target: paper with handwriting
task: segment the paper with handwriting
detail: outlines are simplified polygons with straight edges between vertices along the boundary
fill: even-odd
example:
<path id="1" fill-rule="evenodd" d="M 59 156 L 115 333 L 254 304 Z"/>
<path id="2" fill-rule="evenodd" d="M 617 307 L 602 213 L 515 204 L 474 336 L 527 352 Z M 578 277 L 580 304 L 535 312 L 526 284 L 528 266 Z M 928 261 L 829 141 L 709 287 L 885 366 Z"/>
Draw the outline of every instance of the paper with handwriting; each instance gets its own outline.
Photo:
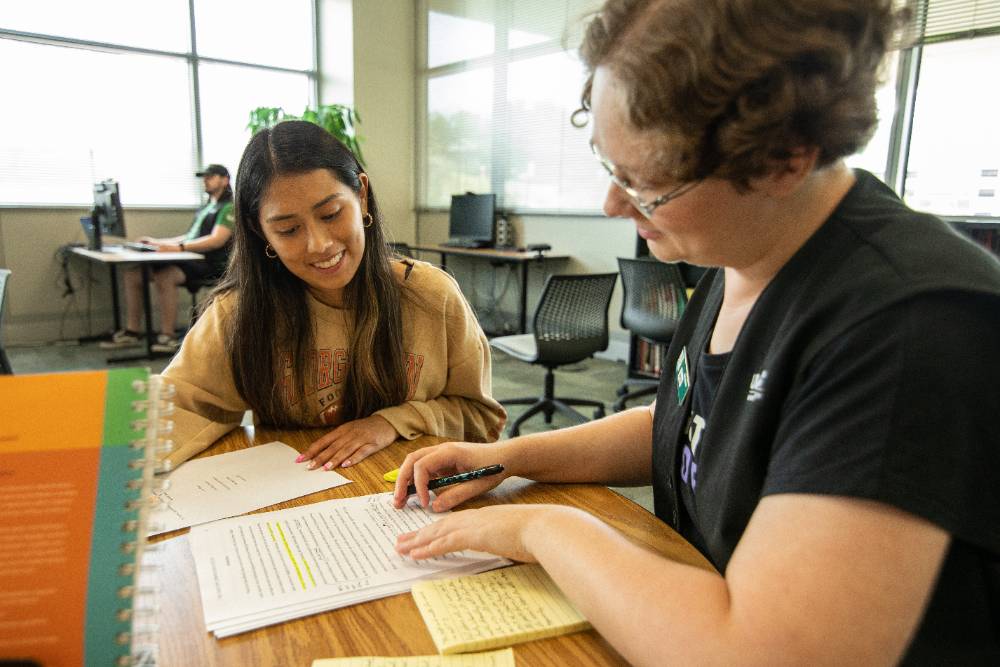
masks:
<path id="1" fill-rule="evenodd" d="M 160 503 L 150 515 L 150 536 L 239 515 L 284 501 L 350 483 L 348 479 L 335 472 L 322 470 L 308 470 L 305 465 L 294 463 L 299 453 L 287 444 L 277 441 L 231 452 L 188 461 L 163 477 L 166 483 L 156 494 Z"/>
<path id="2" fill-rule="evenodd" d="M 540 565 L 530 563 L 470 576 L 414 583 L 412 594 L 440 654 L 448 654 L 490 649 L 587 629 L 592 627 L 560 590 Z"/>
<path id="3" fill-rule="evenodd" d="M 488 652 L 446 656 L 436 655 L 393 657 L 356 657 L 321 659 L 313 661 L 312 667 L 515 667 L 515 661 L 513 651 L 509 648 L 501 650 Z"/>

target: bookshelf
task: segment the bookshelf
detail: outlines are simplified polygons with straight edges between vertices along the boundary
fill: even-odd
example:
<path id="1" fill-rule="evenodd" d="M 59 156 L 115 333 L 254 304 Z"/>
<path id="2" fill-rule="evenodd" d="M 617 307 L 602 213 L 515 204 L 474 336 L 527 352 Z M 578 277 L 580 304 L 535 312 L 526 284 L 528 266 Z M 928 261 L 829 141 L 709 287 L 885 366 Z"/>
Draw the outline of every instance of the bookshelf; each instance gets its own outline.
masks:
<path id="1" fill-rule="evenodd" d="M 667 345 L 653 343 L 632 335 L 630 339 L 630 347 L 627 380 L 623 385 L 635 384 L 639 383 L 635 381 L 647 380 L 658 381 L 662 368 L 662 360 L 666 353 Z M 627 393 L 621 390 L 621 394 Z"/>

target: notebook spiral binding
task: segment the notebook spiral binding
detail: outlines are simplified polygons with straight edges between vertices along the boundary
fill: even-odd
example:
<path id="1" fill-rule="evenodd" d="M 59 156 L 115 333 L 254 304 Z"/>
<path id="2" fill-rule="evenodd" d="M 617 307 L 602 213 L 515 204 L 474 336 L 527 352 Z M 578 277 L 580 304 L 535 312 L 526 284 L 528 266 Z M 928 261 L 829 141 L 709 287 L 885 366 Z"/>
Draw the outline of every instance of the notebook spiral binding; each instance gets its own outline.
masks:
<path id="1" fill-rule="evenodd" d="M 160 566 L 155 561 L 156 545 L 147 545 L 146 538 L 149 532 L 148 515 L 157 502 L 156 493 L 162 484 L 153 476 L 160 466 L 159 461 L 174 448 L 172 441 L 165 437 L 172 431 L 172 421 L 174 388 L 160 376 L 149 376 L 148 381 L 137 380 L 131 385 L 136 394 L 146 397 L 132 402 L 132 411 L 145 417 L 132 421 L 132 429 L 142 436 L 131 444 L 135 454 L 129 466 L 137 475 L 125 485 L 130 492 L 125 508 L 133 516 L 121 525 L 122 534 L 128 537 L 121 542 L 121 552 L 132 556 L 131 561 L 121 564 L 118 573 L 124 581 L 117 591 L 121 606 L 114 612 L 120 628 L 113 640 L 122 646 L 131 648 L 117 658 L 116 667 L 154 667 L 157 662 L 157 572 Z"/>

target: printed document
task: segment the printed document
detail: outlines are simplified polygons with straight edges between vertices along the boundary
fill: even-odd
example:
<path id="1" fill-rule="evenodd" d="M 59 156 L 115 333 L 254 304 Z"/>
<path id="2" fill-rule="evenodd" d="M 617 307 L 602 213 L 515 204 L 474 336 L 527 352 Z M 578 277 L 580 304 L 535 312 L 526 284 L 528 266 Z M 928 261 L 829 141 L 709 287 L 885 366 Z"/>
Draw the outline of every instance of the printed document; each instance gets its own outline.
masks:
<path id="1" fill-rule="evenodd" d="M 391 492 L 345 499 L 331 500 L 294 508 L 234 518 L 194 527 L 188 540 L 196 567 L 207 629 L 223 637 L 294 618 L 408 591 L 416 580 L 480 572 L 510 563 L 506 560 L 489 554 L 467 551 L 417 562 L 398 555 L 394 548 L 397 535 L 415 530 L 447 515 L 422 509 L 414 497 L 402 511 L 393 508 Z"/>

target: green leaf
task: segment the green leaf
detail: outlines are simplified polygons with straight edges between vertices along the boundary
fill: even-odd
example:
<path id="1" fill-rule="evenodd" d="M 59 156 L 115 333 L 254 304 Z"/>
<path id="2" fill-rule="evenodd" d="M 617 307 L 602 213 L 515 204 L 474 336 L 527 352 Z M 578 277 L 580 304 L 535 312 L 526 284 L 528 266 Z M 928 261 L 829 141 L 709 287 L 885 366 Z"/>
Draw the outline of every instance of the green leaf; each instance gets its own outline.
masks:
<path id="1" fill-rule="evenodd" d="M 250 111 L 247 127 L 253 135 L 265 128 L 269 128 L 284 120 L 292 120 L 301 119 L 321 126 L 342 142 L 352 151 L 363 166 L 364 162 L 361 150 L 362 137 L 356 133 L 356 127 L 360 122 L 360 117 L 354 109 L 349 106 L 338 104 L 326 104 L 314 109 L 307 106 L 300 117 L 287 113 L 280 107 L 258 107 Z"/>

